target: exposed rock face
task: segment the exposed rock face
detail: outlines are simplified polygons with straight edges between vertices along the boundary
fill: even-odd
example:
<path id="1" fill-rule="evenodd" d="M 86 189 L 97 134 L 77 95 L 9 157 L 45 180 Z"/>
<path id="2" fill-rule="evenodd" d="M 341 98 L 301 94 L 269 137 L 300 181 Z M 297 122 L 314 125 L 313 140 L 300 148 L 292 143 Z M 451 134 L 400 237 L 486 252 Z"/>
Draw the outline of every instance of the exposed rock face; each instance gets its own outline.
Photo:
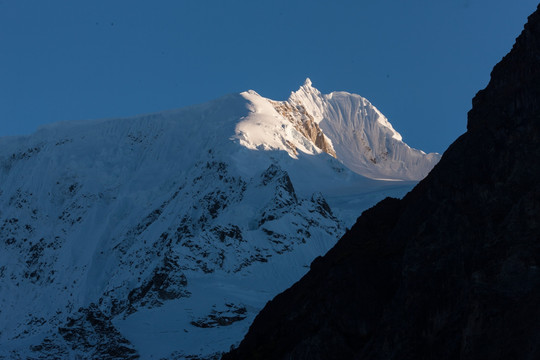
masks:
<path id="1" fill-rule="evenodd" d="M 270 302 L 257 317 L 239 348 L 226 355 L 225 359 L 540 359 L 540 193 L 540 14 L 538 9 L 531 17 L 510 53 L 494 68 L 489 85 L 474 98 L 468 121 L 468 131 L 452 144 L 430 175 L 402 200 L 387 199 L 362 214 L 355 225 L 327 255 L 314 261 L 309 272 L 302 280 Z"/>
<path id="2" fill-rule="evenodd" d="M 80 358 L 82 353 L 85 357 L 95 359 L 138 359 L 139 357 L 136 351 L 129 342 L 118 331 L 111 322 L 111 318 L 101 312 L 95 304 L 91 304 L 88 308 L 80 308 L 73 316 L 68 318 L 64 326 L 58 327 L 58 332 L 49 337 L 45 338 L 39 345 L 31 346 L 31 350 L 37 354 L 39 359 L 54 358 Z M 19 358 L 16 353 L 12 353 L 12 358 Z"/>
<path id="3" fill-rule="evenodd" d="M 330 141 L 324 134 L 312 115 L 308 113 L 308 112 L 304 106 L 299 104 L 292 104 L 286 101 L 284 102 L 270 101 L 278 113 L 291 122 L 295 128 L 307 138 L 311 140 L 317 147 L 335 158 L 336 157 L 336 153 Z"/>

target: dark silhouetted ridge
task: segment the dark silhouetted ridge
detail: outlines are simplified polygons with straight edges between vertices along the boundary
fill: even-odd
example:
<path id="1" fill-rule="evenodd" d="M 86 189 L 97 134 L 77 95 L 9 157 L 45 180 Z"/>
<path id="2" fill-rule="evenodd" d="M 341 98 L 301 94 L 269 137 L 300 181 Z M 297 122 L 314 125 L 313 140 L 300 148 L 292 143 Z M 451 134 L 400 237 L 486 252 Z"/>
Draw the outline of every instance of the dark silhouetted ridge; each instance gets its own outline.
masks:
<path id="1" fill-rule="evenodd" d="M 540 359 L 540 13 L 533 13 L 510 53 L 493 69 L 490 82 L 473 100 L 473 107 L 468 116 L 468 131 L 452 144 L 432 172 L 404 200 L 387 199 L 362 214 L 354 226 L 327 255 L 314 261 L 308 274 L 292 287 L 269 302 L 257 317 L 239 348 L 225 355 L 226 359 Z"/>

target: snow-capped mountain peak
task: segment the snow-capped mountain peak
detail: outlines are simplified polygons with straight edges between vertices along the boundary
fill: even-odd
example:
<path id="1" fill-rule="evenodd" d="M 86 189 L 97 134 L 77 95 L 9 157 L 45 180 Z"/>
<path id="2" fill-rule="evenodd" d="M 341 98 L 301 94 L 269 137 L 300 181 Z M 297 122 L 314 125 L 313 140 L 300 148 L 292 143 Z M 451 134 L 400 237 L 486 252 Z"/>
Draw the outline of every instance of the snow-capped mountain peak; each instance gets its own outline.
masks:
<path id="1" fill-rule="evenodd" d="M 304 83 L 297 91 L 292 91 L 288 101 L 291 104 L 299 104 L 305 107 L 308 112 L 313 116 L 315 122 L 316 122 L 318 125 L 323 118 L 326 105 L 324 97 L 319 90 L 312 86 L 312 81 L 307 77 Z"/>
<path id="2" fill-rule="evenodd" d="M 240 93 L 249 103 L 249 113 L 238 122 L 236 126 L 234 139 L 238 140 L 241 145 L 249 149 L 266 150 L 285 150 L 291 157 L 296 158 L 299 151 L 307 154 L 314 155 L 323 152 L 320 148 L 303 134 L 299 130 L 288 118 L 280 114 L 272 102 L 253 91 Z"/>
<path id="3" fill-rule="evenodd" d="M 386 117 L 366 99 L 359 95 L 341 91 L 324 94 L 314 87 L 311 80 L 307 78 L 305 82 L 296 92 L 292 92 L 288 100 L 281 102 L 273 102 L 274 106 L 283 116 L 288 118 L 302 132 L 301 128 L 316 129 L 302 133 L 310 138 L 306 133 L 318 134 L 310 137 L 317 146 L 338 159 L 350 169 L 364 176 L 372 178 L 379 178 L 401 180 L 421 180 L 440 159 L 440 155 L 435 153 L 427 154 L 420 150 L 413 149 L 403 142 L 402 136 L 393 127 Z M 319 138 L 318 143 L 313 140 Z"/>
<path id="4" fill-rule="evenodd" d="M 415 183 L 378 181 L 364 177 L 388 171 L 388 177 L 408 179 L 418 175 L 408 163 L 425 161 L 419 156 L 410 161 L 405 144 L 394 138 L 390 130 L 376 121 L 374 108 L 359 96 L 345 93 L 321 94 L 308 79 L 287 101 L 273 101 L 251 91 L 229 95 L 207 103 L 171 111 L 128 118 L 60 123 L 46 126 L 29 136 L 0 138 L 0 358 L 115 358 L 173 358 L 210 358 L 239 341 L 259 309 L 272 297 L 302 277 L 315 257 L 324 254 L 364 210 L 386 196 L 402 196 Z M 364 162 L 366 156 L 377 156 L 388 148 L 400 155 L 404 165 L 395 171 L 392 161 Z M 363 116 L 350 115 L 362 110 Z M 363 141 L 372 148 L 366 151 Z"/>

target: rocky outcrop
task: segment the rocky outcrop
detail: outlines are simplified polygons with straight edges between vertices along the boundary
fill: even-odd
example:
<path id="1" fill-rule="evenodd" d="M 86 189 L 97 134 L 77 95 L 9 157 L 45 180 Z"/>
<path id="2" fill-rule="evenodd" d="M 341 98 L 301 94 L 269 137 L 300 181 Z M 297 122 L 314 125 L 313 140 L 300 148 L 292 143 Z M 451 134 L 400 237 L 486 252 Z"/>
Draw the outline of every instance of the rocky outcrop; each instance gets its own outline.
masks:
<path id="1" fill-rule="evenodd" d="M 287 101 L 283 102 L 273 101 L 269 100 L 277 112 L 292 123 L 295 129 L 297 130 L 308 139 L 312 141 L 317 147 L 335 158 L 336 157 L 336 153 L 330 141 L 324 134 L 312 115 L 308 112 L 304 106 L 300 104 L 294 104 Z"/>
<path id="2" fill-rule="evenodd" d="M 238 348 L 225 355 L 224 359 L 531 359 L 540 358 L 540 129 L 540 12 L 533 13 L 511 52 L 494 68 L 489 85 L 475 97 L 468 118 L 468 131 L 453 143 L 427 178 L 402 200 L 388 199 L 362 214 L 354 226 L 327 255 L 314 261 L 309 272 L 302 280 L 267 304 Z"/>
<path id="3" fill-rule="evenodd" d="M 80 308 L 73 316 L 68 318 L 65 324 L 58 328 L 58 332 L 44 339 L 41 344 L 29 347 L 35 357 L 42 359 L 49 358 L 81 358 L 104 359 L 138 359 L 139 356 L 131 343 L 122 336 L 112 323 L 110 317 L 101 312 L 95 304 L 91 304 L 88 308 Z"/>

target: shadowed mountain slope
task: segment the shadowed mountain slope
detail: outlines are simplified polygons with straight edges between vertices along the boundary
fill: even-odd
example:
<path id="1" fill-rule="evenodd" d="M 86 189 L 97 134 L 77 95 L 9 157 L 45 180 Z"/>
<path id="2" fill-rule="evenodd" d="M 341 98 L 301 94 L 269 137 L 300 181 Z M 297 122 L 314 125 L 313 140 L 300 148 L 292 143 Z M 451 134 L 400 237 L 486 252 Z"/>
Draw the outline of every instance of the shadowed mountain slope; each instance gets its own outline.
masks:
<path id="1" fill-rule="evenodd" d="M 473 107 L 468 116 L 468 131 L 451 145 L 433 171 L 402 200 L 388 198 L 362 214 L 354 226 L 327 255 L 314 261 L 308 274 L 292 287 L 267 304 L 255 320 L 239 348 L 225 355 L 225 359 L 540 359 L 540 152 L 540 12 L 533 13 L 510 53 L 492 70 L 490 84 L 473 98 Z"/>
<path id="2" fill-rule="evenodd" d="M 263 304 L 304 276 L 314 258 L 327 252 L 356 220 L 358 211 L 366 209 L 388 196 L 404 196 L 420 178 L 428 172 L 441 155 L 422 153 L 400 140 L 385 117 L 363 99 L 366 116 L 338 117 L 316 117 L 308 111 L 318 110 L 296 101 L 278 102 L 263 97 L 251 90 L 189 107 L 128 118 L 67 122 L 48 124 L 29 136 L 0 137 L 0 359 L 77 358 L 115 359 L 124 358 L 158 359 L 215 358 L 239 343 Z M 317 121 L 329 123 L 352 123 L 371 145 L 374 155 L 389 154 L 366 168 L 366 176 L 353 169 L 354 162 L 342 161 L 333 149 L 333 138 L 342 152 L 341 139 L 326 136 Z M 319 100 L 326 110 L 328 97 L 307 84 L 301 91 Z M 391 181 L 368 178 L 374 172 L 379 173 Z M 350 99 L 360 99 L 359 95 L 349 94 Z M 347 113 L 345 103 L 339 113 Z M 355 150 L 359 144 L 347 143 Z"/>

